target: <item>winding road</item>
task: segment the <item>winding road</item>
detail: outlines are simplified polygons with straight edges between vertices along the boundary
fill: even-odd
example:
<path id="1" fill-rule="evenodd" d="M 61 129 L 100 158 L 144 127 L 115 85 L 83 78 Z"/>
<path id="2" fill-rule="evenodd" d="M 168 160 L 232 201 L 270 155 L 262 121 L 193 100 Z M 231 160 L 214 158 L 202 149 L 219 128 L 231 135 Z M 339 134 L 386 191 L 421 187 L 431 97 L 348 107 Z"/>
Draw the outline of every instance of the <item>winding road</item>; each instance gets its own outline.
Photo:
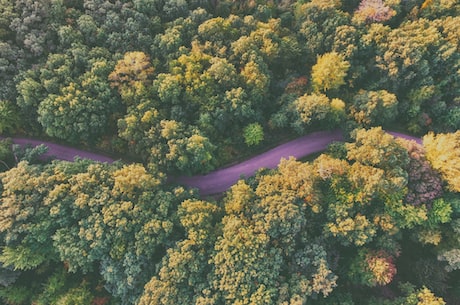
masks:
<path id="1" fill-rule="evenodd" d="M 103 155 L 82 150 L 67 146 L 45 141 L 25 138 L 12 138 L 14 144 L 17 144 L 22 146 L 29 145 L 33 147 L 43 144 L 48 147 L 48 151 L 43 155 L 45 156 L 67 161 L 73 161 L 77 157 L 84 159 L 90 159 L 95 161 L 111 163 L 115 161 L 115 160 L 109 157 Z M 0 140 L 5 139 L 5 137 L 0 136 Z"/>
<path id="2" fill-rule="evenodd" d="M 344 140 L 341 130 L 327 131 L 314 132 L 281 145 L 261 154 L 242 162 L 232 166 L 216 170 L 206 175 L 201 175 L 189 177 L 183 176 L 175 179 L 175 182 L 191 187 L 199 189 L 201 195 L 206 196 L 221 193 L 225 191 L 242 177 L 251 177 L 259 168 L 276 168 L 282 158 L 294 157 L 298 159 L 302 158 L 311 154 L 320 152 L 326 149 L 329 144 L 334 141 L 342 141 Z M 101 162 L 106 162 L 111 163 L 116 160 L 106 156 L 50 142 L 21 138 L 13 138 L 14 144 L 24 145 L 29 144 L 33 146 L 43 144 L 48 147 L 48 151 L 46 155 L 55 157 L 62 160 L 73 161 L 75 157 L 90 159 Z M 421 139 L 404 134 L 395 132 L 387 132 L 396 137 L 415 141 L 421 145 Z"/>
<path id="3" fill-rule="evenodd" d="M 239 180 L 241 176 L 250 177 L 260 168 L 276 168 L 282 158 L 288 158 L 291 156 L 299 159 L 308 155 L 322 151 L 333 141 L 343 141 L 342 131 L 337 130 L 335 131 L 327 131 L 315 132 L 278 146 L 268 151 L 240 163 L 232 166 L 214 171 L 206 175 L 202 175 L 189 177 L 181 177 L 176 180 L 178 183 L 199 189 L 201 195 L 209 195 L 224 192 Z"/>

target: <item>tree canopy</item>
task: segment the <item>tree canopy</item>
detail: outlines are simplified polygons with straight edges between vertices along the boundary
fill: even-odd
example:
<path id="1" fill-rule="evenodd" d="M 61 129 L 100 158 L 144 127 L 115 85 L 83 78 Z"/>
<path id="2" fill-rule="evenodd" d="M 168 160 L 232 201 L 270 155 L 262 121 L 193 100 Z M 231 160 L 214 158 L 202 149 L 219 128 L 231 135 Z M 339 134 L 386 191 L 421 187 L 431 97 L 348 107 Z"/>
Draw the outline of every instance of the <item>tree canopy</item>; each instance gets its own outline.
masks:
<path id="1" fill-rule="evenodd" d="M 285 0 L 279 1 L 183 0 L 0 0 L 0 136 L 39 138 L 109 154 L 130 161 L 109 164 L 77 159 L 73 162 L 52 161 L 43 155 L 47 147 L 18 147 L 10 139 L 0 140 L 0 304 L 209 304 L 369 304 L 456 304 L 460 298 L 460 185 L 459 178 L 460 78 L 460 4 L 454 0 Z M 241 180 L 224 193 L 208 198 L 175 183 L 175 177 L 206 174 L 311 131 L 341 129 L 346 143 L 333 143 L 327 151 L 300 160 L 282 159 L 276 169 L 262 169 L 254 176 Z M 422 145 L 393 137 L 384 130 L 395 130 L 424 139 Z"/>

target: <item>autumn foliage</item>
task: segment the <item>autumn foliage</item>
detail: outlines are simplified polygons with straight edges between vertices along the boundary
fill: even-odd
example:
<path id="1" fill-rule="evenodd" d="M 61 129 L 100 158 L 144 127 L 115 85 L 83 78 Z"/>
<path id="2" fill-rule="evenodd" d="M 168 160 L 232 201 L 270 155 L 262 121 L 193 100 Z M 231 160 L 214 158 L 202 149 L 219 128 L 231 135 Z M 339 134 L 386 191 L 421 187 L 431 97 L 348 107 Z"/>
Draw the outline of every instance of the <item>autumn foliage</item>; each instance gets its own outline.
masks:
<path id="1" fill-rule="evenodd" d="M 460 5 L 458 0 L 283 0 L 279 1 L 187 0 L 0 0 L 0 136 L 45 139 L 107 154 L 120 161 L 108 164 L 82 160 L 63 162 L 42 157 L 47 147 L 16 147 L 11 140 L 0 140 L 0 303 L 9 305 L 48 304 L 100 304 L 292 305 L 309 304 L 418 305 L 458 304 L 460 288 L 460 96 Z M 333 143 L 327 151 L 299 160 L 284 158 L 275 169 L 261 169 L 252 177 L 244 177 L 224 193 L 209 197 L 175 183 L 177 177 L 200 175 L 270 149 L 293 138 L 321 130 L 342 130 L 344 143 Z M 395 130 L 424 140 L 419 144 L 393 137 L 385 130 Z"/>

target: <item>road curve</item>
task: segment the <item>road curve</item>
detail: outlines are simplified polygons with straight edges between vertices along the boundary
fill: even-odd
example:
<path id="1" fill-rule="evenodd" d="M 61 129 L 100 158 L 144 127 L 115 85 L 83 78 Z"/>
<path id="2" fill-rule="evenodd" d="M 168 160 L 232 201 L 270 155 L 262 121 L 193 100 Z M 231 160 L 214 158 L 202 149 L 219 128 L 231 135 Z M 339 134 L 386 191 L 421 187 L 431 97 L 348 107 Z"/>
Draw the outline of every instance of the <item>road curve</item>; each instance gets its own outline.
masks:
<path id="1" fill-rule="evenodd" d="M 329 144 L 335 141 L 344 141 L 342 131 L 336 130 L 334 131 L 326 131 L 314 132 L 286 143 L 236 165 L 227 168 L 219 169 L 208 174 L 189 177 L 180 177 L 175 180 L 177 182 L 200 190 L 200 194 L 205 196 L 224 192 L 237 182 L 241 176 L 248 177 L 254 175 L 257 170 L 261 168 L 276 168 L 282 158 L 294 157 L 298 159 L 302 158 L 311 154 L 320 152 L 326 149 Z M 396 137 L 415 141 L 420 144 L 422 143 L 421 139 L 404 134 L 395 132 L 387 132 Z"/>
<path id="2" fill-rule="evenodd" d="M 174 179 L 175 182 L 186 185 L 186 186 L 199 189 L 201 195 L 209 195 L 221 193 L 227 190 L 243 176 L 250 177 L 260 168 L 276 168 L 282 158 L 294 157 L 299 159 L 311 154 L 320 152 L 326 149 L 331 142 L 344 140 L 342 131 L 337 130 L 333 131 L 326 131 L 314 132 L 278 146 L 268 151 L 242 162 L 232 166 L 214 171 L 206 175 L 199 175 L 190 177 L 184 176 Z M 44 141 L 20 138 L 12 138 L 15 144 L 36 146 L 40 144 L 45 144 L 48 148 L 47 155 L 55 157 L 62 160 L 73 161 L 75 157 L 90 159 L 101 162 L 106 162 L 111 163 L 115 160 L 106 156 L 53 143 Z M 395 132 L 387 132 L 396 137 L 415 141 L 420 144 L 422 143 L 421 139 L 404 134 Z"/>

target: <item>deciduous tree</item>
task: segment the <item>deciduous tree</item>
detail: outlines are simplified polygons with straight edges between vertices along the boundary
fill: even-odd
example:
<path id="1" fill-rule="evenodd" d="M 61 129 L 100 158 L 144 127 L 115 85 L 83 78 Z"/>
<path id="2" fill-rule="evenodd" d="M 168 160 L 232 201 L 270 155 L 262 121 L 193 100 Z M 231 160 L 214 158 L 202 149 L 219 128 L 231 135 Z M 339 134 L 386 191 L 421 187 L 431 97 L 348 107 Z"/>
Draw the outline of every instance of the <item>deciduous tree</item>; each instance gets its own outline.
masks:
<path id="1" fill-rule="evenodd" d="M 408 151 L 410 161 L 407 168 L 408 176 L 408 191 L 405 198 L 407 202 L 414 205 L 429 204 L 435 199 L 440 197 L 443 193 L 442 181 L 439 175 L 431 166 L 425 155 L 425 151 L 423 147 L 413 141 L 402 141 L 402 143 Z"/>
<path id="2" fill-rule="evenodd" d="M 460 140 L 460 130 L 454 133 L 442 134 L 436 134 L 430 133 L 423 138 L 423 144 L 426 150 L 426 156 L 432 167 L 440 173 L 443 178 L 448 184 L 449 189 L 456 192 L 460 192 L 460 164 L 459 160 L 460 156 L 459 154 Z"/>
<path id="3" fill-rule="evenodd" d="M 261 125 L 257 123 L 253 123 L 246 126 L 243 132 L 243 137 L 244 135 L 245 142 L 248 146 L 257 145 L 264 139 L 264 134 L 263 129 Z"/>
<path id="4" fill-rule="evenodd" d="M 285 115 L 291 118 L 291 125 L 297 133 L 302 133 L 310 126 L 317 124 L 323 125 L 332 128 L 343 120 L 345 112 L 345 105 L 343 101 L 339 99 L 329 99 L 326 95 L 318 93 L 313 93 L 311 94 L 306 94 L 297 98 L 290 104 L 286 105 L 286 108 L 282 109 L 278 114 Z"/>
<path id="5" fill-rule="evenodd" d="M 442 28 L 441 23 L 422 18 L 402 23 L 399 27 L 394 29 L 380 24 L 372 24 L 369 29 L 368 34 L 364 35 L 362 40 L 365 45 L 376 44 L 375 61 L 377 70 L 368 76 L 372 78 L 376 78 L 373 76 L 382 75 L 374 81 L 380 88 L 384 88 L 397 95 L 399 101 L 404 101 L 404 104 L 399 107 L 401 114 L 405 116 L 411 129 L 415 132 L 426 130 L 428 125 L 440 126 L 445 125 L 442 114 L 446 114 L 446 109 L 452 106 L 451 101 L 454 101 L 458 91 L 458 74 L 450 71 L 458 71 L 458 54 L 456 45 L 450 43 L 451 31 L 456 31 L 451 27 Z M 378 70 L 385 74 L 379 74 Z"/>
<path id="6" fill-rule="evenodd" d="M 363 90 L 353 97 L 353 103 L 350 107 L 351 116 L 364 127 L 379 126 L 392 122 L 397 116 L 398 112 L 398 101 L 396 95 L 393 94 L 385 90 L 373 91 L 367 91 Z"/>
<path id="7" fill-rule="evenodd" d="M 108 76 L 112 86 L 117 88 L 126 103 L 131 103 L 129 97 L 139 95 L 145 88 L 147 86 L 151 85 L 154 69 L 151 64 L 151 61 L 148 55 L 142 52 L 127 52 L 122 59 L 118 61 L 113 71 Z"/>
<path id="8" fill-rule="evenodd" d="M 51 94 L 41 102 L 38 108 L 39 121 L 45 129 L 47 134 L 76 143 L 81 141 L 94 142 L 98 137 L 107 132 L 109 124 L 111 124 L 112 114 L 119 110 L 119 102 L 113 93 L 107 81 L 104 80 L 106 66 L 110 64 L 105 61 L 94 62 L 91 70 L 81 76 L 78 83 L 71 83 L 67 86 L 62 88 L 58 94 Z"/>
<path id="9" fill-rule="evenodd" d="M 3 42 L 4 41 L 8 40 L 12 35 L 13 34 L 10 28 L 10 25 L 13 19 L 17 18 L 17 13 L 14 9 L 14 1 L 2 0 L 0 3 L 0 38 Z"/>
<path id="10" fill-rule="evenodd" d="M 4 134 L 10 132 L 16 131 L 20 124 L 20 122 L 19 109 L 12 103 L 8 101 L 0 100 L 0 134 Z"/>
<path id="11" fill-rule="evenodd" d="M 315 90 L 325 92 L 329 90 L 333 90 L 338 88 L 345 83 L 345 78 L 350 65 L 348 61 L 344 60 L 342 56 L 335 52 L 330 52 L 317 57 L 317 62 L 312 68 L 312 84 Z"/>
<path id="12" fill-rule="evenodd" d="M 327 1 L 320 1 L 317 0 L 304 3 L 299 2 L 295 10 L 295 14 L 298 31 L 304 40 L 304 43 L 307 54 L 306 55 L 307 64 L 310 65 L 314 64 L 314 57 L 318 54 L 324 54 L 332 50 L 332 46 L 337 28 L 342 25 L 349 24 L 350 16 L 340 8 L 340 1 L 329 0 Z"/>
<path id="13" fill-rule="evenodd" d="M 180 241 L 173 247 L 168 250 L 166 255 L 163 259 L 161 268 L 157 276 L 153 277 L 146 285 L 139 304 L 177 304 L 177 302 L 186 303 L 195 303 L 199 304 L 201 300 L 209 298 L 212 299 L 212 289 L 209 277 L 213 271 L 213 267 L 210 261 L 210 256 L 219 231 L 217 228 L 220 222 L 221 213 L 219 207 L 211 203 L 197 200 L 186 200 L 179 206 L 178 215 L 181 223 L 186 232 L 186 239 Z"/>
<path id="14" fill-rule="evenodd" d="M 384 0 L 362 0 L 359 5 L 358 9 L 354 12 L 354 19 L 360 22 L 384 22 L 390 20 L 397 13 L 391 7 L 386 4 Z"/>

